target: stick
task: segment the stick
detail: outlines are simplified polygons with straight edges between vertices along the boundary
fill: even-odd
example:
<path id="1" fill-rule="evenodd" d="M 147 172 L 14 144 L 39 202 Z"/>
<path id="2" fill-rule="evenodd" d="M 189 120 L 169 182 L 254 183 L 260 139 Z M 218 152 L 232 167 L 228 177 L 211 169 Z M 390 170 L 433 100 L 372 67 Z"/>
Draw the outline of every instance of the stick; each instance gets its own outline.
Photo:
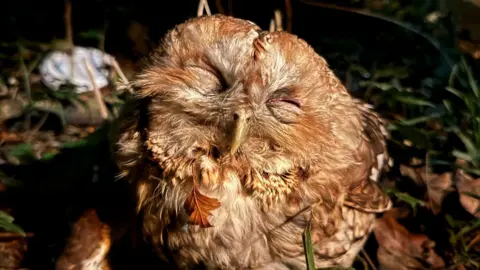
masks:
<path id="1" fill-rule="evenodd" d="M 69 49 L 70 61 L 70 78 L 73 78 L 74 68 L 73 52 L 74 48 L 73 39 L 73 33 L 71 19 L 72 8 L 70 0 L 65 0 L 65 9 L 64 13 L 65 27 L 65 39 L 67 40 Z"/>
<path id="2" fill-rule="evenodd" d="M 112 65 L 124 84 L 128 84 L 130 82 L 124 74 L 115 58 L 112 57 Z"/>
<path id="3" fill-rule="evenodd" d="M 28 136 L 28 140 L 30 140 L 31 137 L 40 130 L 40 129 L 45 123 L 49 115 L 49 112 L 46 112 L 42 117 L 38 123 L 32 128 L 31 132 Z"/>
<path id="4" fill-rule="evenodd" d="M 100 112 L 101 115 L 103 119 L 108 119 L 108 111 L 103 101 L 101 92 L 100 91 L 97 87 L 95 82 L 94 80 L 93 71 L 86 58 L 84 60 L 86 68 L 87 68 L 87 72 L 92 83 L 95 96 L 97 102 L 99 106 Z"/>
<path id="5" fill-rule="evenodd" d="M 282 23 L 282 14 L 280 10 L 275 10 L 274 14 L 274 18 L 270 20 L 269 30 L 270 32 L 281 31 L 283 30 Z"/>
<path id="6" fill-rule="evenodd" d="M 363 248 L 361 251 L 368 263 L 373 270 L 377 270 L 377 269 L 369 256 Z"/>
<path id="7" fill-rule="evenodd" d="M 70 0 L 65 0 L 65 9 L 64 13 L 65 27 L 65 37 L 68 42 L 70 47 L 73 48 L 73 33 L 71 19 L 72 8 Z"/>
<path id="8" fill-rule="evenodd" d="M 275 16 L 275 21 L 276 31 L 283 31 L 282 20 L 282 14 L 280 10 L 276 10 L 274 14 Z"/>
<path id="9" fill-rule="evenodd" d="M 269 28 L 269 32 L 274 32 L 275 30 L 275 23 L 274 19 L 271 19 L 270 22 Z"/>
<path id="10" fill-rule="evenodd" d="M 287 21 L 287 31 L 291 33 L 292 31 L 293 26 L 291 25 L 293 24 L 292 21 L 293 14 L 292 9 L 291 0 L 285 0 L 286 11 Z"/>
<path id="11" fill-rule="evenodd" d="M 24 238 L 26 237 L 30 238 L 34 236 L 34 234 L 32 233 L 26 233 L 26 236 L 23 236 L 18 233 L 8 232 L 0 232 L 0 239 L 17 238 L 21 237 Z"/>
<path id="12" fill-rule="evenodd" d="M 216 5 L 217 9 L 220 14 L 225 14 L 225 9 L 224 9 L 222 4 L 222 0 L 216 0 Z"/>
<path id="13" fill-rule="evenodd" d="M 228 6 L 227 5 L 228 9 L 228 14 L 231 16 L 233 16 L 233 0 L 228 0 L 227 4 Z"/>
<path id="14" fill-rule="evenodd" d="M 32 101 L 33 103 L 31 93 L 30 76 L 30 73 L 29 73 L 24 61 L 23 54 L 23 47 L 19 47 L 20 61 L 20 66 L 22 71 L 24 87 L 25 91 L 27 95 L 28 100 L 31 105 Z M 15 99 L 17 95 L 18 92 L 16 92 L 14 98 L 12 99 Z"/>
<path id="15" fill-rule="evenodd" d="M 209 17 L 211 15 L 211 13 L 207 0 L 200 0 L 199 5 L 197 11 L 197 17 L 199 17 L 203 16 L 203 15 L 204 10 Z"/>

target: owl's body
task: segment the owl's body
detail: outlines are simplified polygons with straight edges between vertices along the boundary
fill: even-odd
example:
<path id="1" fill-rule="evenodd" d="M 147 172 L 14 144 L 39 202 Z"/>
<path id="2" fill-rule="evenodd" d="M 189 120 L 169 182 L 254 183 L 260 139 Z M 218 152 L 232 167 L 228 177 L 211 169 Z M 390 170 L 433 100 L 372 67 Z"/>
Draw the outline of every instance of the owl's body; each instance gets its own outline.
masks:
<path id="1" fill-rule="evenodd" d="M 305 42 L 290 34 L 282 32 L 263 32 L 251 22 L 223 16 L 211 16 L 189 20 L 168 33 L 160 50 L 154 55 L 152 64 L 133 83 L 139 104 L 123 119 L 117 152 L 117 160 L 123 176 L 133 182 L 138 190 L 138 211 L 142 218 L 144 235 L 163 258 L 174 260 L 181 269 L 200 263 L 210 268 L 229 269 L 257 268 L 272 269 L 306 269 L 302 235 L 305 229 L 311 228 L 316 267 L 350 266 L 372 229 L 376 214 L 390 208 L 390 201 L 375 182 L 386 158 L 385 132 L 379 119 L 367 106 L 353 99 L 321 58 Z"/>

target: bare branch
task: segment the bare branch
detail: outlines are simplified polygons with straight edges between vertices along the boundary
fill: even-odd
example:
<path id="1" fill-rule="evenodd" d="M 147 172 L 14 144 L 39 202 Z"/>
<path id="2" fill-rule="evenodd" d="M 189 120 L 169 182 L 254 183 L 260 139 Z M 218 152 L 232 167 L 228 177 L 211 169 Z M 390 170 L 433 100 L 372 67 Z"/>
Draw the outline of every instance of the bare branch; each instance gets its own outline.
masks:
<path id="1" fill-rule="evenodd" d="M 101 115 L 103 119 L 108 119 L 108 111 L 103 101 L 102 95 L 99 89 L 98 89 L 94 80 L 93 70 L 92 69 L 86 58 L 84 60 L 86 68 L 87 68 L 87 72 L 92 83 L 95 96 L 97 102 L 99 106 L 100 112 Z"/>
<path id="2" fill-rule="evenodd" d="M 208 16 L 212 15 L 209 7 L 208 2 L 207 0 L 200 0 L 199 3 L 197 11 L 197 17 L 203 16 L 204 12 L 205 11 Z"/>
<path id="3" fill-rule="evenodd" d="M 293 14 L 291 0 L 285 0 L 286 13 L 287 21 L 287 31 L 291 33 L 292 32 L 293 24 L 292 20 Z"/>

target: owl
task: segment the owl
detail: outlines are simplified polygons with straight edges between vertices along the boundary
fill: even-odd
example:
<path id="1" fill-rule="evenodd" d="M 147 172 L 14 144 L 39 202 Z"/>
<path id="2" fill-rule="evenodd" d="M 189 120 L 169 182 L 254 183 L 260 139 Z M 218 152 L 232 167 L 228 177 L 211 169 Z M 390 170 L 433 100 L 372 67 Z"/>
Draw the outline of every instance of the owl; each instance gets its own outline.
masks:
<path id="1" fill-rule="evenodd" d="M 372 230 L 377 214 L 389 209 L 392 204 L 377 182 L 387 157 L 386 142 L 387 134 L 382 121 L 367 104 L 353 98 L 319 55 L 303 40 L 289 33 L 264 31 L 252 22 L 222 15 L 215 15 L 190 19 L 167 33 L 159 49 L 152 54 L 150 64 L 131 82 L 135 97 L 121 119 L 115 154 L 121 177 L 130 181 L 136 190 L 138 215 L 141 220 L 143 234 L 161 258 L 173 262 L 179 270 L 202 264 L 206 269 L 307 269 L 302 234 L 308 229 L 311 233 L 316 267 L 350 266 Z"/>

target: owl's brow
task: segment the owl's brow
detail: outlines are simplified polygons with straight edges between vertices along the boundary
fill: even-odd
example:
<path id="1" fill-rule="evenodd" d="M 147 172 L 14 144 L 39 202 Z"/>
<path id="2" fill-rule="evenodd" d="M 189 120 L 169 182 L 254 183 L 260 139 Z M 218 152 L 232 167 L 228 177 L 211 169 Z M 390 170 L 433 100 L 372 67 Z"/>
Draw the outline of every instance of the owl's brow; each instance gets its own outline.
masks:
<path id="1" fill-rule="evenodd" d="M 201 69 L 206 71 L 210 73 L 215 76 L 219 80 L 222 87 L 223 88 L 228 88 L 228 85 L 223 75 L 220 71 L 219 69 L 212 65 L 208 64 L 207 64 L 204 66 L 190 64 L 185 67 L 191 67 Z"/>
<path id="2" fill-rule="evenodd" d="M 256 30 L 256 31 L 258 35 L 258 37 L 260 37 L 269 33 L 271 32 L 265 30 L 259 29 Z"/>

